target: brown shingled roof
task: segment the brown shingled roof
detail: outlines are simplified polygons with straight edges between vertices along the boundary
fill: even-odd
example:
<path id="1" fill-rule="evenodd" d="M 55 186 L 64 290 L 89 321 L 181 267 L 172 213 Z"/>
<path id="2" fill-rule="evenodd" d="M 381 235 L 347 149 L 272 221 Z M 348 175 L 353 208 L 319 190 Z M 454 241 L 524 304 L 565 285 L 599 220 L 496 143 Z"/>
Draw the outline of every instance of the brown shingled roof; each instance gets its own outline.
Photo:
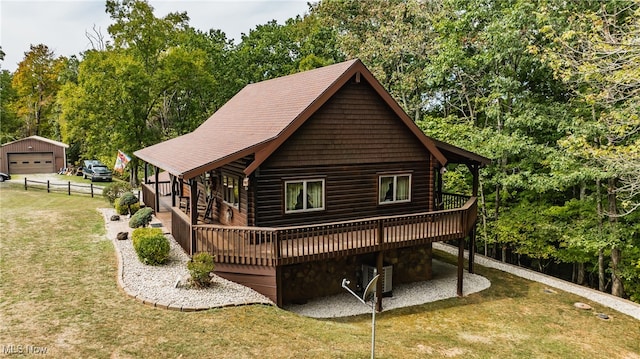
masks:
<path id="1" fill-rule="evenodd" d="M 252 84 L 246 86 L 199 127 L 191 133 L 140 150 L 133 153 L 139 158 L 171 173 L 188 179 L 255 152 L 255 160 L 244 172 L 250 174 L 323 104 L 341 88 L 354 75 L 364 77 L 435 157 L 444 165 L 447 161 L 431 139 L 424 135 L 373 76 L 360 60 L 356 59 L 312 70 Z"/>

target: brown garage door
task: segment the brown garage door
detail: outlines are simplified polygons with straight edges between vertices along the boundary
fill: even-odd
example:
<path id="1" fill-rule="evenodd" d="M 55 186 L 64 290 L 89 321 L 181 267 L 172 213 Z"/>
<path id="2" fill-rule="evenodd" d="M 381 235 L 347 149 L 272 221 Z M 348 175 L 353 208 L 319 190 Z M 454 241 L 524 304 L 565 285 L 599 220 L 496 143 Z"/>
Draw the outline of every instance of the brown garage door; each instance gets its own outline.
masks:
<path id="1" fill-rule="evenodd" d="M 43 153 L 8 153 L 9 169 L 9 174 L 23 174 L 46 173 L 50 173 L 55 172 L 53 156 L 53 152 L 47 152 Z"/>

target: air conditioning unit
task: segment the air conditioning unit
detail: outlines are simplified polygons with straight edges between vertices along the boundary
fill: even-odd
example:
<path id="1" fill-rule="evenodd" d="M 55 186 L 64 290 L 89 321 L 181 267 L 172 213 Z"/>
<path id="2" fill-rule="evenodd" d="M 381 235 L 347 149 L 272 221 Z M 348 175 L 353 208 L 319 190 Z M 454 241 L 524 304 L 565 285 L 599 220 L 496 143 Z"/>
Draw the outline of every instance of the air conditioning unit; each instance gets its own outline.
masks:
<path id="1" fill-rule="evenodd" d="M 390 265 L 388 266 L 383 266 L 383 272 L 379 278 L 382 282 L 382 294 L 390 294 L 392 291 L 392 266 Z M 364 265 L 362 267 L 362 284 L 365 288 L 369 282 L 373 279 L 375 275 L 376 267 L 372 266 Z"/>

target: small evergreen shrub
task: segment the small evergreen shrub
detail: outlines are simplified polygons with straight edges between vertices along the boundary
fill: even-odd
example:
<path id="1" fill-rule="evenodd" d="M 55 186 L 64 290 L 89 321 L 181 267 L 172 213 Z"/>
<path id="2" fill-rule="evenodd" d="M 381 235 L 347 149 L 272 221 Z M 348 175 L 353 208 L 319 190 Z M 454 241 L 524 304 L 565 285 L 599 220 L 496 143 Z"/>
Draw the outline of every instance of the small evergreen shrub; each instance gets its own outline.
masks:
<path id="1" fill-rule="evenodd" d="M 153 213 L 153 209 L 149 208 L 150 207 L 146 207 L 139 210 L 132 215 L 129 222 L 129 228 L 135 228 L 146 227 L 151 221 Z"/>
<path id="2" fill-rule="evenodd" d="M 138 257 L 142 263 L 150 265 L 157 265 L 165 263 L 169 256 L 170 248 L 169 241 L 159 228 L 136 228 L 132 234 L 132 243 Z"/>
<path id="3" fill-rule="evenodd" d="M 214 260 L 212 255 L 204 252 L 200 252 L 195 254 L 191 260 L 187 263 L 187 267 L 190 273 L 191 277 L 191 282 L 197 287 L 205 287 L 209 286 L 210 282 L 210 275 L 214 270 Z"/>
<path id="4" fill-rule="evenodd" d="M 131 207 L 136 204 L 140 205 L 139 204 L 139 199 L 131 192 L 126 192 L 122 194 L 123 195 L 119 198 L 119 202 L 120 206 L 125 207 L 129 210 L 129 214 L 133 214 L 131 210 Z"/>
<path id="5" fill-rule="evenodd" d="M 117 198 L 114 203 L 116 212 L 120 215 L 125 215 L 129 214 L 129 211 L 131 211 L 131 214 L 135 214 L 136 212 L 140 210 L 140 205 L 138 201 L 134 204 L 129 206 L 124 205 L 124 206 L 120 204 L 120 198 Z"/>
<path id="6" fill-rule="evenodd" d="M 120 198 L 125 192 L 130 192 L 132 188 L 130 184 L 126 182 L 122 182 L 116 181 L 117 182 L 112 182 L 104 187 L 102 195 L 109 203 L 113 205 L 116 203 L 116 199 Z"/>

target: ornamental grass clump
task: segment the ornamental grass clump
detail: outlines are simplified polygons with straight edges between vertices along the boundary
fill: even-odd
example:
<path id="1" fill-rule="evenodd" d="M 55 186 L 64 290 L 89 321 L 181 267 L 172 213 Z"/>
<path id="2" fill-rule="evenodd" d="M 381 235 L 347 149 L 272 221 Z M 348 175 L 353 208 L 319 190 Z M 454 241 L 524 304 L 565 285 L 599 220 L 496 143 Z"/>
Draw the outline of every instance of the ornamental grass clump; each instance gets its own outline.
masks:
<path id="1" fill-rule="evenodd" d="M 136 228 L 132 234 L 132 243 L 138 257 L 142 263 L 150 265 L 159 265 L 165 263 L 169 257 L 170 247 L 169 241 L 160 228 Z"/>
<path id="2" fill-rule="evenodd" d="M 136 228 L 145 227 L 151 222 L 153 213 L 153 209 L 149 208 L 150 207 L 146 207 L 141 209 L 131 216 L 129 223 L 129 228 Z"/>
<path id="3" fill-rule="evenodd" d="M 215 265 L 214 264 L 214 259 L 212 255 L 204 252 L 200 252 L 195 254 L 191 260 L 187 263 L 187 267 L 190 273 L 191 277 L 191 283 L 196 287 L 208 287 L 211 283 L 211 274 L 213 273 Z"/>

